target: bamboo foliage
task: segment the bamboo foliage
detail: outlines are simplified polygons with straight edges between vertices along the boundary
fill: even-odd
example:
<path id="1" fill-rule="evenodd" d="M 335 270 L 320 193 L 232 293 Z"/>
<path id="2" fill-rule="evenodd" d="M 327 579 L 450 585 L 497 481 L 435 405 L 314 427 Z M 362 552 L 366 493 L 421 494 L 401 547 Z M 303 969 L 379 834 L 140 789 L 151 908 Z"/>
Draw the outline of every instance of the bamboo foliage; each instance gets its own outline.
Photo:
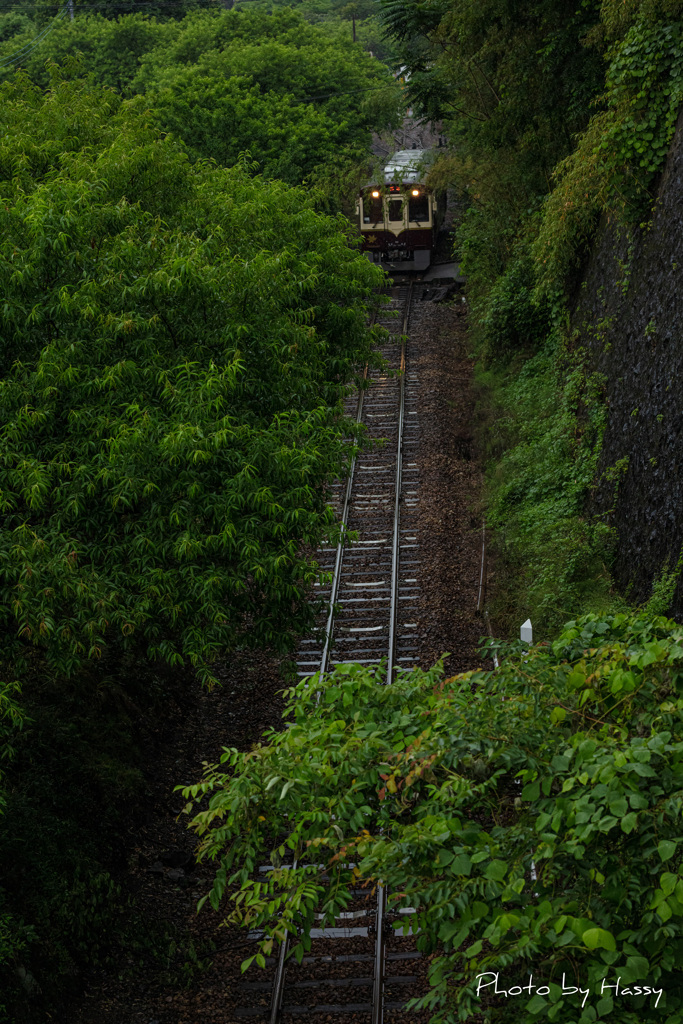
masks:
<path id="1" fill-rule="evenodd" d="M 217 654 L 245 644 L 286 649 L 292 632 L 309 622 L 308 589 L 318 572 L 308 552 L 336 531 L 325 501 L 325 486 L 344 469 L 350 453 L 339 403 L 359 361 L 367 357 L 373 341 L 364 316 L 379 273 L 349 245 L 340 221 L 314 212 L 315 197 L 306 191 L 252 177 L 246 164 L 230 170 L 189 163 L 182 149 L 147 125 L 144 104 L 58 79 L 44 97 L 25 81 L 1 88 L 6 133 L 0 143 L 0 364 L 0 505 L 4 514 L 0 543 L 4 659 L 15 662 L 28 645 L 39 645 L 56 671 L 72 672 L 86 659 L 100 657 L 110 642 L 142 644 L 148 656 L 192 664 L 207 683 Z"/>

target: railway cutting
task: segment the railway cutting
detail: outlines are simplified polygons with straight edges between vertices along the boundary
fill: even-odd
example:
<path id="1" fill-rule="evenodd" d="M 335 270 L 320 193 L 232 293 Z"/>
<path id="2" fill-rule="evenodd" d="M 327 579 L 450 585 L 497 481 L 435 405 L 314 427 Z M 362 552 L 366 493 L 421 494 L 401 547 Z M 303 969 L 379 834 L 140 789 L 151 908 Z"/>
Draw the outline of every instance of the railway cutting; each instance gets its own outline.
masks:
<path id="1" fill-rule="evenodd" d="M 480 570 L 481 522 L 478 498 L 482 481 L 471 438 L 471 367 L 466 338 L 464 305 L 428 301 L 422 281 L 411 292 L 395 278 L 388 315 L 379 321 L 394 335 L 383 351 L 393 370 L 404 360 L 402 431 L 398 430 L 399 377 L 373 371 L 360 414 L 372 437 L 386 441 L 358 457 L 348 504 L 348 530 L 357 533 L 358 542 L 320 552 L 318 562 L 333 571 L 339 557 L 337 603 L 327 655 L 327 668 L 355 657 L 371 665 L 389 657 L 391 594 L 395 593 L 393 676 L 403 667 L 428 669 L 446 650 L 448 673 L 475 669 L 481 624 L 474 614 Z M 391 895 L 359 885 L 344 913 L 333 921 L 315 920 L 311 946 L 299 966 L 288 949 L 275 949 L 263 967 L 241 973 L 241 963 L 255 952 L 255 936 L 221 925 L 223 915 L 195 909 L 211 882 L 206 866 L 193 867 L 176 882 L 149 869 L 165 850 L 187 847 L 185 822 L 178 809 L 161 811 L 145 828 L 139 841 L 141 862 L 135 873 L 137 900 L 149 909 L 151 920 L 173 920 L 188 930 L 203 966 L 189 985 L 151 983 L 147 971 L 133 984 L 124 970 L 101 989 L 99 979 L 71 1018 L 79 1024 L 119 1024 L 123 1020 L 136 1024 L 237 1024 L 244 1021 L 293 1023 L 369 1024 L 378 1012 L 386 1024 L 428 1024 L 430 1011 L 405 1011 L 405 1002 L 428 991 L 429 956 L 420 956 L 409 913 L 399 914 Z M 195 777 L 203 760 L 216 758 L 224 745 L 243 747 L 257 741 L 265 728 L 279 726 L 282 685 L 278 659 L 246 655 L 225 663 L 222 689 L 201 695 L 190 741 L 171 755 L 165 772 L 170 784 Z M 325 645 L 322 639 L 313 637 L 298 649 L 299 671 L 309 675 L 319 669 Z M 333 496 L 341 517 L 347 492 L 345 483 Z M 275 997 L 276 974 L 282 957 L 280 1001 Z M 401 437 L 401 476 L 396 489 L 399 432 Z M 358 401 L 350 398 L 347 412 L 358 414 Z M 329 602 L 332 586 L 328 583 L 320 592 Z M 398 338 L 404 333 L 408 339 L 402 352 Z M 329 610 L 320 621 L 323 630 L 329 618 Z M 395 546 L 397 491 L 399 513 Z M 357 630 L 366 624 L 380 629 Z"/>

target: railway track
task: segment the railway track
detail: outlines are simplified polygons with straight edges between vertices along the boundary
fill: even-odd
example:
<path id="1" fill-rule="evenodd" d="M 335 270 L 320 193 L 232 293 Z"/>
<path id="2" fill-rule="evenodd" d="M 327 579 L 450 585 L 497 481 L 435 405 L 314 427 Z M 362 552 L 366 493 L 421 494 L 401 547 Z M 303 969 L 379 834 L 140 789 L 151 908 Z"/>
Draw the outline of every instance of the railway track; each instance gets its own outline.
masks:
<path id="1" fill-rule="evenodd" d="M 372 666 L 386 660 L 386 683 L 390 683 L 399 668 L 410 668 L 418 662 L 417 607 L 420 583 L 420 545 L 416 525 L 419 490 L 418 443 L 418 381 L 411 371 L 408 332 L 413 289 L 412 283 L 393 286 L 390 303 L 377 321 L 392 334 L 383 351 L 390 372 L 378 373 L 347 411 L 366 426 L 370 438 L 384 443 L 358 454 L 347 480 L 339 485 L 333 499 L 345 530 L 357 534 L 355 542 L 322 551 L 320 569 L 331 574 L 331 582 L 320 588 L 326 611 L 321 637 L 304 638 L 297 656 L 297 674 L 303 678 L 350 662 Z M 235 1019 L 251 1018 L 278 1024 L 334 1019 L 337 1023 L 381 1024 L 408 1019 L 402 1011 L 407 999 L 422 988 L 427 965 L 416 948 L 410 927 L 406 936 L 393 927 L 411 908 L 389 913 L 385 887 L 355 889 L 348 910 L 330 926 L 311 929 L 311 953 L 299 964 L 289 957 L 290 943 L 282 943 L 277 957 L 269 958 L 260 982 L 244 982 L 240 987 L 244 1004 L 235 1010 Z"/>
<path id="2" fill-rule="evenodd" d="M 324 643 L 312 638 L 303 641 L 296 660 L 299 677 L 327 671 L 338 665 L 353 662 L 372 666 L 387 658 L 387 681 L 391 681 L 397 667 L 409 667 L 418 662 L 415 613 L 419 587 L 419 541 L 415 524 L 418 499 L 419 472 L 417 454 L 419 430 L 417 392 L 419 383 L 410 372 L 408 342 L 398 344 L 397 333 L 406 339 L 413 292 L 412 282 L 394 287 L 390 306 L 378 322 L 392 331 L 392 339 L 382 350 L 391 373 L 377 375 L 366 392 L 361 392 L 356 411 L 357 421 L 364 423 L 372 440 L 383 440 L 383 447 L 360 453 L 345 484 L 334 497 L 344 527 L 359 537 L 353 544 L 326 550 L 319 561 L 322 569 L 332 574 L 332 582 L 320 591 L 328 609 Z"/>

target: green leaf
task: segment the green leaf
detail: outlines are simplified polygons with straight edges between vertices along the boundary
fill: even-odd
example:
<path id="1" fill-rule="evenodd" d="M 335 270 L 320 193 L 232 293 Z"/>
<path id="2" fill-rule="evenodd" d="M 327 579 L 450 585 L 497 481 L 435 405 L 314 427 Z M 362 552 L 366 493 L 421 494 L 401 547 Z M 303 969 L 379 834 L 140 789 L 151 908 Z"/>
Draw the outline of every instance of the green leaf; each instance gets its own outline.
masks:
<path id="1" fill-rule="evenodd" d="M 664 899 L 657 905 L 656 911 L 663 923 L 669 920 L 672 916 L 672 910 L 669 904 Z"/>
<path id="2" fill-rule="evenodd" d="M 609 802 L 609 809 L 611 814 L 617 817 L 622 817 L 627 814 L 628 806 L 625 797 L 620 796 Z"/>
<path id="3" fill-rule="evenodd" d="M 506 862 L 499 860 L 492 860 L 487 866 L 485 872 L 485 877 L 489 879 L 500 881 L 504 879 L 508 869 L 508 866 Z"/>
<path id="4" fill-rule="evenodd" d="M 667 872 L 666 872 L 661 875 L 660 884 L 662 890 L 666 896 L 670 895 L 674 890 L 679 880 L 677 875 Z"/>
<path id="5" fill-rule="evenodd" d="M 521 798 L 532 802 L 538 799 L 540 795 L 540 780 L 536 780 L 526 784 L 523 788 L 521 794 Z"/>
<path id="6" fill-rule="evenodd" d="M 581 937 L 584 944 L 590 949 L 603 948 L 609 950 L 616 950 L 616 944 L 615 940 L 611 933 L 599 927 L 592 927 L 583 932 Z"/>
<path id="7" fill-rule="evenodd" d="M 627 957 L 626 963 L 628 968 L 634 972 L 634 978 L 646 979 L 650 970 L 650 965 L 648 960 L 641 956 L 632 956 Z"/>
<path id="8" fill-rule="evenodd" d="M 470 858 L 467 854 L 462 853 L 457 855 L 452 862 L 450 866 L 450 871 L 452 874 L 469 876 L 471 874 L 472 866 L 472 862 Z"/>
<path id="9" fill-rule="evenodd" d="M 637 814 L 634 812 L 630 812 L 621 819 L 620 825 L 622 830 L 627 834 L 633 831 L 637 824 Z"/>
<path id="10" fill-rule="evenodd" d="M 675 841 L 667 840 L 661 840 L 658 844 L 657 848 L 662 861 L 666 861 L 672 858 L 676 851 L 677 844 Z"/>
<path id="11" fill-rule="evenodd" d="M 570 758 L 564 755 L 555 755 L 553 758 L 551 763 L 553 768 L 557 771 L 564 771 L 568 769 L 570 764 Z"/>
<path id="12" fill-rule="evenodd" d="M 535 994 L 532 998 L 526 1005 L 526 1008 L 530 1013 L 535 1014 L 542 1012 L 547 1006 L 547 1000 L 542 996 Z"/>
<path id="13" fill-rule="evenodd" d="M 441 924 L 439 928 L 439 938 L 444 943 L 452 943 L 455 949 L 459 946 L 466 937 L 469 929 L 465 926 L 461 927 L 460 921 L 448 921 Z"/>
<path id="14" fill-rule="evenodd" d="M 501 915 L 496 919 L 495 924 L 500 931 L 501 934 L 505 934 L 510 930 L 518 925 L 520 920 L 519 915 L 506 913 Z"/>

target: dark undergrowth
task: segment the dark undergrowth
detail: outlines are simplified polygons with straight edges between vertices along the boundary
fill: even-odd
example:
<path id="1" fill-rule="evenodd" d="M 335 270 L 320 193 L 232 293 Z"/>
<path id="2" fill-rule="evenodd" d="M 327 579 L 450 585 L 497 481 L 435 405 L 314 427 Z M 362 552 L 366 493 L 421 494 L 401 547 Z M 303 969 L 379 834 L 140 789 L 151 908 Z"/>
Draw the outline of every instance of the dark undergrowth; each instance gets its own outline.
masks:
<path id="1" fill-rule="evenodd" d="M 586 610 L 609 614 L 626 607 L 614 587 L 610 573 L 614 535 L 604 519 L 590 516 L 585 507 L 595 474 L 605 413 L 600 377 L 586 373 L 581 353 L 564 352 L 562 358 L 549 346 L 491 365 L 480 361 L 477 368 L 478 399 L 477 422 L 480 447 L 486 462 L 486 501 L 490 543 L 490 610 L 499 635 L 518 636 L 520 623 L 531 617 L 537 641 L 552 636 L 568 620 Z"/>
<path id="2" fill-rule="evenodd" d="M 0 1020 L 21 1022 L 59 1019 L 67 1000 L 81 987 L 83 973 L 120 961 L 123 948 L 130 964 L 144 962 L 169 969 L 177 940 L 168 927 L 149 928 L 115 880 L 126 866 L 127 833 L 151 811 L 150 764 L 189 700 L 187 681 L 174 674 L 141 669 L 142 659 L 100 669 L 92 679 L 84 673 L 68 681 L 37 673 L 22 702 L 27 721 L 14 743 L 15 755 L 4 776 L 6 801 L 0 834 Z"/>

